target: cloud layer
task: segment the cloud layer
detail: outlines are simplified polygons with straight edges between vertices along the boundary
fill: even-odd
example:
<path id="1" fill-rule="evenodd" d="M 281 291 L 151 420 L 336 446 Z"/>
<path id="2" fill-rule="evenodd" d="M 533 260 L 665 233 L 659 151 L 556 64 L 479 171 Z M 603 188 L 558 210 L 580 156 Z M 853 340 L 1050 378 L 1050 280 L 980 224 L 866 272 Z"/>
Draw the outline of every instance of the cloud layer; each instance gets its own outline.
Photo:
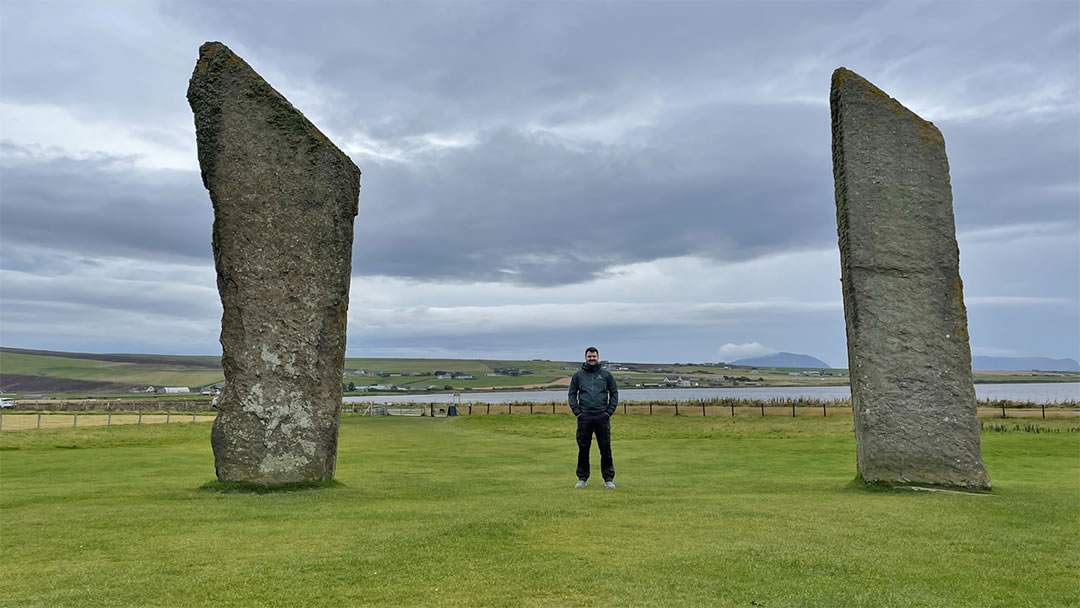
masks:
<path id="1" fill-rule="evenodd" d="M 642 361 L 735 359 L 756 348 L 808 353 L 839 366 L 846 360 L 833 201 L 828 103 L 829 73 L 841 64 L 857 71 L 943 130 L 948 146 L 973 349 L 977 351 L 1080 358 L 1080 101 L 1080 18 L 1072 2 L 994 3 L 973 11 L 963 3 L 681 3 L 567 4 L 416 3 L 292 3 L 182 2 L 66 4 L 61 12 L 36 2 L 5 6 L 0 30 L 0 118 L 6 126 L 0 148 L 0 343 L 34 348 L 214 353 L 219 314 L 209 243 L 212 214 L 198 175 L 192 119 L 183 94 L 201 42 L 222 39 L 331 136 L 364 171 L 354 253 L 349 353 L 578 358 L 581 343 L 597 343 L 611 358 Z"/>

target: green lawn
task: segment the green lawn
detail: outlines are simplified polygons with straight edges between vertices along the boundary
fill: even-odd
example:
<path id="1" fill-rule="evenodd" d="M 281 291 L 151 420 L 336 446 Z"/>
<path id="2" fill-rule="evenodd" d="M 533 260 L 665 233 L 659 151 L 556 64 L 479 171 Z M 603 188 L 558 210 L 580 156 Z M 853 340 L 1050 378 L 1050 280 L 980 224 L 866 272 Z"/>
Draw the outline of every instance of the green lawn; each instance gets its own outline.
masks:
<path id="1" fill-rule="evenodd" d="M 996 489 L 978 496 L 867 489 L 854 482 L 854 446 L 849 419 L 617 417 L 613 420 L 618 490 L 604 490 L 599 482 L 574 491 L 574 419 L 561 415 L 445 418 L 344 418 L 337 471 L 341 487 L 267 494 L 227 493 L 200 488 L 214 478 L 208 424 L 5 432 L 0 437 L 0 589 L 0 606 L 765 606 L 1076 606 L 1080 529 L 1080 434 L 1075 420 L 1038 421 L 1043 432 L 988 432 L 983 435 L 984 454 Z"/>

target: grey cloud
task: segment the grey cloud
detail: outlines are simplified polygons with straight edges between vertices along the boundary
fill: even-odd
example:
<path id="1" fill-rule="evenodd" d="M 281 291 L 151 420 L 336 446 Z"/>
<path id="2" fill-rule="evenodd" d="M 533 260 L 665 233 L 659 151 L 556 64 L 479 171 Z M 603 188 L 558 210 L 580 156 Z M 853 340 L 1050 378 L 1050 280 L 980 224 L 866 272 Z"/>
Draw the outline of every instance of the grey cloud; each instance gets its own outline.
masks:
<path id="1" fill-rule="evenodd" d="M 107 311 L 111 314 L 128 313 L 145 316 L 163 317 L 170 317 L 174 320 L 205 319 L 213 325 L 219 316 L 221 308 L 215 292 L 181 285 L 156 284 L 148 280 L 131 285 L 115 284 L 104 286 L 74 277 L 65 277 L 51 281 L 52 284 L 25 284 L 16 280 L 5 280 L 5 286 L 18 292 L 4 300 L 5 324 L 37 318 L 46 311 L 73 313 L 86 322 Z M 57 299 L 58 290 L 66 293 L 62 301 Z"/>
<path id="2" fill-rule="evenodd" d="M 165 4 L 168 15 L 192 28 L 208 28 L 232 37 L 256 57 L 299 79 L 318 83 L 334 101 L 328 119 L 335 130 L 361 128 L 379 137 L 394 138 L 422 132 L 505 125 L 526 117 L 557 124 L 603 116 L 632 100 L 657 95 L 676 99 L 714 89 L 744 95 L 767 84 L 778 92 L 827 96 L 828 72 L 842 64 L 907 91 L 950 89 L 971 97 L 1000 95 L 1008 87 L 1023 88 L 1050 81 L 1075 78 L 1060 66 L 1062 53 L 1077 52 L 1077 43 L 1067 34 L 1047 35 L 1047 25 L 1075 23 L 1075 8 L 1068 2 L 1041 2 L 1031 6 L 998 4 L 973 13 L 963 3 L 649 3 L 595 4 L 410 2 L 405 4 L 320 2 L 318 11 L 299 3 L 174 2 Z M 1029 71 L 1021 84 L 969 73 L 971 65 L 1008 66 Z"/>
<path id="3" fill-rule="evenodd" d="M 834 241 L 827 103 L 828 71 L 842 63 L 861 71 L 906 102 L 948 89 L 964 100 L 977 100 L 1060 79 L 1075 90 L 1076 75 L 1040 68 L 1077 45 L 1066 38 L 1043 35 L 1047 24 L 1068 19 L 1068 6 L 1042 2 L 1033 10 L 1004 6 L 974 15 L 956 4 L 784 4 L 761 7 L 739 4 L 649 4 L 576 6 L 425 3 L 421 12 L 413 5 L 323 3 L 317 13 L 295 3 L 269 4 L 185 3 L 165 5 L 173 19 L 230 33 L 255 57 L 301 81 L 315 82 L 329 97 L 326 120 L 334 130 L 394 139 L 431 131 L 483 128 L 476 148 L 447 152 L 419 169 L 361 160 L 365 185 L 355 264 L 359 273 L 549 284 L 587 280 L 613 264 L 691 253 L 739 260 L 781 249 L 823 245 Z M 1025 185 L 1068 180 L 1077 146 L 1065 136 L 1076 131 L 1074 117 L 1032 128 L 1020 123 L 1011 131 L 976 122 L 945 125 L 954 165 L 959 226 L 1016 222 L 1014 199 Z M 554 128 L 606 118 L 655 95 L 662 107 L 654 125 L 638 128 L 633 135 L 646 143 L 636 148 L 577 144 L 520 132 L 523 121 L 534 120 Z M 970 70 L 969 65 L 1004 66 L 1029 74 L 1023 86 Z M 1040 200 L 1036 217 L 1072 221 L 1067 200 Z M 576 219 L 590 214 L 610 221 L 605 229 L 579 230 Z M 1011 171 L 989 172 L 996 149 Z M 791 104 L 783 100 L 804 97 L 821 99 L 818 105 Z"/>
<path id="4" fill-rule="evenodd" d="M 787 70 L 787 65 L 774 59 L 777 44 L 798 52 L 799 37 L 811 25 L 864 11 L 859 8 L 783 3 L 784 19 L 776 19 L 774 9 L 758 10 L 741 3 L 583 5 L 458 3 L 389 4 L 320 3 L 320 12 L 296 3 L 247 4 L 182 2 L 166 5 L 176 20 L 225 32 L 256 56 L 301 80 L 316 82 L 335 98 L 329 119 L 334 130 L 360 127 L 386 138 L 430 131 L 512 124 L 524 117 L 551 120 L 554 124 L 605 115 L 628 100 L 655 93 L 679 95 L 681 88 L 752 82 L 770 69 Z M 747 34 L 764 27 L 773 31 L 772 37 Z"/>
<path id="5" fill-rule="evenodd" d="M 697 140 L 681 149 L 654 147 L 643 151 L 596 145 L 573 151 L 556 139 L 508 131 L 489 133 L 476 147 L 445 154 L 436 168 L 370 163 L 366 164 L 354 262 L 357 274 L 382 274 L 428 278 L 507 280 L 531 284 L 555 284 L 588 280 L 610 265 L 692 254 L 739 261 L 762 253 L 828 242 L 834 235 L 830 177 L 825 148 L 812 163 L 777 139 L 768 159 L 743 154 L 724 138 L 734 132 L 729 126 L 721 132 L 699 123 Z"/>
<path id="6" fill-rule="evenodd" d="M 0 99 L 27 104 L 41 104 L 66 108 L 80 119 L 92 122 L 100 120 L 125 121 L 152 125 L 183 120 L 186 110 L 185 91 L 197 54 L 197 43 L 184 42 L 185 33 L 159 22 L 152 2 L 118 2 L 5 2 L 0 27 L 0 83 Z M 187 55 L 175 51 L 190 45 Z"/>
<path id="7" fill-rule="evenodd" d="M 857 71 L 940 126 L 948 143 L 959 231 L 1031 222 L 1054 223 L 1076 234 L 1080 120 L 1075 110 L 1080 93 L 1080 23 L 1072 0 L 1060 2 L 967 4 L 933 2 L 695 3 L 227 2 L 97 3 L 8 3 L 0 24 L 0 102 L 60 107 L 84 122 L 115 121 L 129 135 L 173 149 L 186 149 L 195 135 L 183 93 L 203 37 L 224 40 L 311 115 L 329 132 L 347 141 L 365 136 L 391 148 L 415 146 L 416 135 L 466 133 L 476 136 L 475 146 L 415 154 L 412 165 L 359 157 L 364 186 L 356 230 L 354 272 L 443 281 L 491 280 L 532 285 L 573 284 L 609 272 L 612 265 L 689 254 L 730 261 L 811 247 L 836 247 L 827 100 L 830 70 L 842 64 Z M 210 265 L 210 204 L 196 172 L 144 171 L 119 158 L 45 160 L 8 146 L 0 171 L 0 251 L 5 269 L 50 275 L 109 256 Z M 783 319 L 703 337 L 693 330 L 610 328 L 593 335 L 553 331 L 442 344 L 463 350 L 545 349 L 549 356 L 580 340 L 630 352 L 649 342 L 657 360 L 683 359 L 681 348 L 711 353 L 718 344 L 756 342 L 843 363 L 842 320 L 835 316 L 794 319 L 781 333 L 766 333 Z M 1049 251 L 1044 266 L 1020 268 L 998 259 L 973 258 L 965 247 L 962 270 L 973 295 L 1059 295 L 1074 301 L 1079 290 L 1075 249 Z M 973 341 L 1020 351 L 1026 335 L 1048 334 L 1030 314 L 1019 324 L 1008 310 L 971 307 Z M 594 127 L 627 117 L 626 131 L 601 143 L 556 135 L 580 127 Z M 1076 312 L 1046 312 L 1054 325 L 1076 337 Z M 109 294 L 79 305 L 103 311 Z M 164 305 L 151 298 L 131 305 L 152 310 Z M 1076 357 L 1076 343 L 1064 351 L 1033 354 Z M 989 108 L 985 118 L 964 117 L 971 108 Z M 27 338 L 26 347 L 52 346 Z"/>
<path id="8" fill-rule="evenodd" d="M 993 122 L 954 124 L 945 121 L 939 125 L 945 137 L 948 151 L 958 227 L 972 228 L 1020 223 L 1055 221 L 1074 226 L 1074 230 L 1080 230 L 1080 209 L 1077 205 L 1077 190 L 1080 186 L 1080 113 L 1047 122 L 1001 125 Z M 1046 186 L 1070 186 L 1055 190 Z"/>
<path id="9" fill-rule="evenodd" d="M 9 143 L 0 146 L 5 154 L 0 166 L 0 239 L 5 255 L 18 256 L 19 245 L 54 248 L 83 256 L 128 256 L 136 259 L 157 258 L 211 260 L 210 231 L 212 212 L 208 197 L 197 172 L 173 170 L 152 170 L 135 168 L 127 159 L 101 157 L 88 159 L 40 158 Z"/>

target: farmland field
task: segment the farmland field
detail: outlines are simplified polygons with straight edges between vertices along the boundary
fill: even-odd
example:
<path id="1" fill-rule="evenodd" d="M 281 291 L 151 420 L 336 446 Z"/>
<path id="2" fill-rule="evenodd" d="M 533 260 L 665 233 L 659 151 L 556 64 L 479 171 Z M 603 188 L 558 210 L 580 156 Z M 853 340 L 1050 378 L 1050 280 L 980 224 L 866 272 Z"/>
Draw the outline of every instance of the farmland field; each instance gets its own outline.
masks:
<path id="1" fill-rule="evenodd" d="M 175 356 L 169 355 L 69 353 L 0 347 L 0 390 L 14 394 L 41 394 L 57 397 L 114 394 L 128 394 L 131 388 L 172 386 L 203 387 L 225 381 L 218 356 Z M 364 358 L 349 357 L 345 362 L 342 382 L 360 387 L 382 384 L 409 387 L 435 386 L 440 392 L 450 385 L 455 390 L 532 386 L 567 380 L 581 362 L 445 359 Z M 720 365 L 648 363 L 612 363 L 611 368 L 623 389 L 680 377 L 702 387 L 771 386 L 842 386 L 849 382 L 845 370 L 823 370 L 828 376 L 818 375 L 818 371 L 799 368 L 731 368 Z M 1033 376 L 1031 372 L 996 372 L 991 375 L 975 373 L 975 382 L 1080 382 L 1080 373 Z M 472 379 L 437 379 L 434 372 L 451 372 L 458 375 L 473 375 Z M 488 375 L 501 368 L 523 371 L 524 375 Z"/>
<path id="2" fill-rule="evenodd" d="M 64 379 L 101 383 L 103 390 L 125 385 L 199 386 L 223 381 L 224 377 L 221 368 L 206 367 L 205 358 L 193 357 L 186 363 L 179 357 L 162 357 L 160 362 L 151 356 L 132 356 L 130 361 L 113 361 L 61 356 L 48 356 L 0 351 L 0 371 L 7 375 L 43 377 L 42 386 L 39 390 L 53 392 L 47 387 L 50 380 L 54 382 Z"/>
<path id="3" fill-rule="evenodd" d="M 870 488 L 854 482 L 854 446 L 850 419 L 776 418 L 615 417 L 613 433 L 618 490 L 605 490 L 599 483 L 573 490 L 573 419 L 565 415 L 438 418 L 345 418 L 342 422 L 336 487 L 264 494 L 223 492 L 215 484 L 207 423 L 16 431 L 0 434 L 0 547 L 5 558 L 0 605 L 23 606 L 769 606 L 1065 606 L 1077 600 L 1076 559 L 1080 552 L 1080 431 L 1077 420 L 1038 420 L 1035 431 L 984 432 L 984 454 L 995 488 L 987 495 L 946 494 Z"/>

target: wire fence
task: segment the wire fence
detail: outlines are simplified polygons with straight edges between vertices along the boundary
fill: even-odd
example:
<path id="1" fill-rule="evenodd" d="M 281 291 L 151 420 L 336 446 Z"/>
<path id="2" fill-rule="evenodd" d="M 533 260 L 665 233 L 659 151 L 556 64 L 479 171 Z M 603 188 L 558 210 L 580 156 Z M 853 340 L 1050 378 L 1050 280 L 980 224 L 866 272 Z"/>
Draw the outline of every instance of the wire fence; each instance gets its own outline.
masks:
<path id="1" fill-rule="evenodd" d="M 728 399 L 679 402 L 625 402 L 619 404 L 615 414 L 625 415 L 727 417 L 749 416 L 818 417 L 852 417 L 851 400 L 825 401 L 806 399 L 781 399 L 764 400 Z M 345 411 L 366 415 L 439 416 L 573 414 L 567 403 L 554 401 L 545 403 L 528 402 L 486 403 L 371 404 L 357 407 L 346 407 Z M 978 402 L 977 415 L 983 418 L 1069 418 L 1080 416 L 1080 403 L 1075 402 L 1043 404 L 997 400 Z"/>
<path id="2" fill-rule="evenodd" d="M 852 417 L 850 400 L 822 401 L 807 399 L 776 399 L 764 400 L 722 399 L 718 400 L 675 402 L 625 402 L 619 404 L 615 415 L 678 416 L 701 417 Z M 60 408 L 33 412 L 0 413 L 0 431 L 60 428 L 109 427 L 114 425 L 212 422 L 215 418 L 215 413 L 196 409 L 171 411 L 158 409 L 148 412 L 123 408 L 100 410 L 88 410 L 84 402 L 66 411 Z M 369 416 L 443 417 L 483 415 L 571 415 L 572 411 L 565 402 L 546 402 L 477 403 L 345 404 L 342 412 Z M 978 402 L 977 414 L 981 418 L 1074 418 L 1080 416 L 1080 402 L 1042 404 L 998 400 Z"/>

